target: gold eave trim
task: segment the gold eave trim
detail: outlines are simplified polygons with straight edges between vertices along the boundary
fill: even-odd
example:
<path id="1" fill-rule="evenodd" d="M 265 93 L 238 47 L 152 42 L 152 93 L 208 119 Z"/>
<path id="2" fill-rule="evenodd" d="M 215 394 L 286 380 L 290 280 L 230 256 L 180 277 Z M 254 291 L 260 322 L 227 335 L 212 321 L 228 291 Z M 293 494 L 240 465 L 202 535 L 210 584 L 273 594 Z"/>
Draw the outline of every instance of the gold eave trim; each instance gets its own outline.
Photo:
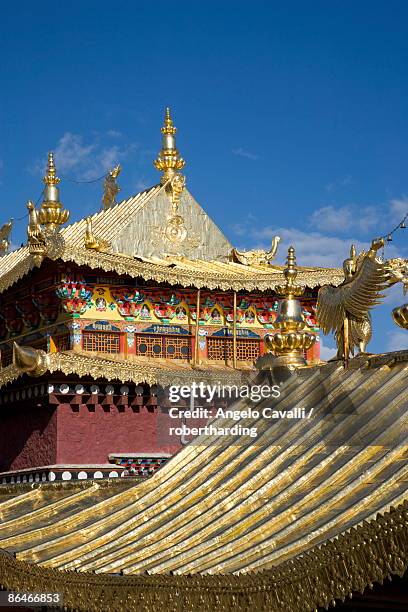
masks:
<path id="1" fill-rule="evenodd" d="M 218 269 L 210 270 L 216 266 L 215 262 L 198 262 L 197 269 L 192 266 L 183 270 L 182 263 L 179 268 L 175 262 L 171 268 L 169 264 L 152 263 L 145 261 L 140 261 L 122 254 L 102 253 L 85 249 L 74 248 L 66 244 L 63 252 L 58 254 L 53 260 L 60 259 L 65 262 L 73 262 L 79 265 L 86 265 L 93 269 L 101 269 L 106 272 L 115 272 L 121 275 L 127 275 L 133 278 L 140 277 L 146 280 L 152 280 L 160 283 L 165 282 L 171 285 L 180 285 L 184 287 L 189 287 L 225 290 L 256 290 L 263 291 L 272 290 L 281 283 L 281 271 L 267 272 L 260 270 L 242 270 L 242 275 L 235 269 L 227 273 Z M 335 285 L 342 283 L 343 276 L 340 270 L 322 269 L 300 271 L 298 275 L 300 283 L 310 288 L 321 286 L 328 283 Z M 0 278 L 0 293 L 6 290 L 13 284 L 30 272 L 33 267 L 31 257 L 28 250 L 23 259 L 19 260 L 14 267 Z M 203 264 L 209 268 L 205 272 L 202 269 Z"/>
<path id="2" fill-rule="evenodd" d="M 132 382 L 136 383 L 158 384 L 164 386 L 175 384 L 186 384 L 199 380 L 205 382 L 224 382 L 230 384 L 237 383 L 245 377 L 244 371 L 235 370 L 227 368 L 203 368 L 195 369 L 191 365 L 159 364 L 142 363 L 113 360 L 66 352 L 68 353 L 55 353 L 47 354 L 48 367 L 47 371 L 51 373 L 59 371 L 66 375 L 75 374 L 79 376 L 89 376 L 94 379 L 103 378 L 109 381 Z M 0 370 L 0 388 L 22 376 L 23 372 L 12 364 Z"/>
<path id="3" fill-rule="evenodd" d="M 102 609 L 127 611 L 136 610 L 178 609 L 183 610 L 258 610 L 265 609 L 278 612 L 307 612 L 322 607 L 326 608 L 337 599 L 343 601 L 355 591 L 361 592 L 374 582 L 382 583 L 386 578 L 394 575 L 403 576 L 408 566 L 408 500 L 398 506 L 328 541 L 322 546 L 314 548 L 269 570 L 238 575 L 146 575 L 126 576 L 104 575 L 84 572 L 64 571 L 42 567 L 17 559 L 5 551 L 0 551 L 0 586 L 7 590 L 58 593 L 62 594 L 64 607 L 81 611 L 98 612 Z"/>

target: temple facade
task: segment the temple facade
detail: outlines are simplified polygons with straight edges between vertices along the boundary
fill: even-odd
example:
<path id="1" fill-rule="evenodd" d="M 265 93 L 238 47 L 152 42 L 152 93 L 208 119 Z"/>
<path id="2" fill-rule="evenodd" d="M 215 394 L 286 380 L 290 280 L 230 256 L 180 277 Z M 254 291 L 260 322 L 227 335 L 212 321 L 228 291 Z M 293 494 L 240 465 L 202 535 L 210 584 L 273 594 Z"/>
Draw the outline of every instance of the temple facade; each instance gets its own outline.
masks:
<path id="1" fill-rule="evenodd" d="M 162 129 L 162 148 L 154 164 L 161 173 L 160 184 L 117 204 L 119 165 L 106 175 L 101 211 L 67 226 L 69 211 L 61 204 L 53 154 L 49 154 L 43 201 L 39 208 L 28 202 L 27 244 L 8 254 L 9 223 L 0 229 L 0 345 L 0 589 L 45 597 L 33 601 L 83 612 L 150 610 L 311 612 L 337 605 L 341 609 L 407 610 L 406 581 L 408 564 L 407 427 L 407 349 L 374 355 L 365 351 L 371 334 L 370 311 L 396 281 L 408 286 L 408 260 L 384 260 L 376 255 L 385 238 L 375 238 L 367 251 L 357 254 L 353 245 L 341 270 L 297 266 L 294 245 L 288 248 L 285 267 L 274 263 L 280 238 L 274 237 L 270 250 L 241 251 L 232 245 L 188 191 L 169 110 Z M 245 394 L 233 401 L 233 414 L 218 413 L 223 397 L 208 403 L 217 413 L 195 417 L 198 433 L 170 435 L 171 426 L 183 432 L 187 412 L 200 407 L 187 393 L 198 384 L 260 389 L 275 382 L 276 396 L 258 396 L 253 407 Z M 334 333 L 338 356 L 326 364 L 320 360 L 316 313 L 322 330 Z M 399 328 L 408 329 L 408 303 L 393 309 L 392 317 Z M 170 387 L 181 390 L 176 403 L 172 403 Z"/>
<path id="2" fill-rule="evenodd" d="M 241 373 L 252 369 L 265 350 L 264 336 L 272 334 L 280 299 L 274 288 L 282 281 L 282 267 L 274 263 L 280 237 L 275 237 L 270 251 L 240 251 L 233 246 L 189 192 L 180 170 L 185 166 L 174 141 L 176 130 L 167 108 L 162 134 L 162 148 L 154 164 L 161 173 L 160 184 L 117 203 L 119 166 L 106 177 L 102 209 L 92 216 L 64 226 L 70 214 L 60 200 L 59 181 L 52 153 L 48 160 L 43 201 L 38 210 L 29 202 L 28 244 L 15 251 L 4 254 L 0 261 L 0 350 L 1 354 L 0 483 L 119 476 L 131 465 L 133 474 L 150 475 L 187 441 L 168 437 L 168 407 L 158 399 L 157 387 L 200 380 L 235 381 Z M 315 317 L 317 292 L 322 283 L 340 284 L 343 273 L 336 269 L 298 267 L 298 280 L 305 288 L 300 302 L 305 323 L 318 339 L 303 355 L 309 364 L 319 363 L 318 330 Z"/>

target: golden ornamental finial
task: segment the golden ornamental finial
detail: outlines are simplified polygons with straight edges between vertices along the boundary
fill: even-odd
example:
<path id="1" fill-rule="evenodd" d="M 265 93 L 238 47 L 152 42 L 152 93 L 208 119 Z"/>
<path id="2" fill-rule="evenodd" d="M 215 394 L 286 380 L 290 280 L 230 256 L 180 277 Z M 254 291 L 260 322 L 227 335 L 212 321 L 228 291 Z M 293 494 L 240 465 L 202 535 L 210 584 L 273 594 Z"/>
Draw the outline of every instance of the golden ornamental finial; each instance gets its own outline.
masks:
<path id="1" fill-rule="evenodd" d="M 293 246 L 290 246 L 288 250 L 287 262 L 287 266 L 283 272 L 286 282 L 284 285 L 280 285 L 276 287 L 276 292 L 280 295 L 284 296 L 289 299 L 302 295 L 304 291 L 304 287 L 295 284 L 295 282 L 297 275 L 296 261 L 295 250 Z"/>
<path id="2" fill-rule="evenodd" d="M 42 204 L 38 213 L 38 220 L 40 224 L 44 226 L 46 231 L 53 232 L 68 220 L 69 216 L 69 211 L 63 209 L 62 205 L 59 199 L 59 189 L 57 185 L 60 183 L 60 178 L 57 177 L 53 152 L 48 153 L 48 162 L 45 176 L 42 178 L 45 185 Z"/>
<path id="3" fill-rule="evenodd" d="M 156 168 L 163 173 L 161 179 L 162 184 L 173 178 L 175 174 L 185 166 L 185 161 L 180 157 L 179 152 L 176 147 L 176 142 L 175 135 L 177 130 L 173 123 L 169 108 L 167 106 L 165 113 L 164 124 L 161 129 L 162 135 L 162 147 L 157 159 L 153 163 Z"/>
<path id="4" fill-rule="evenodd" d="M 177 132 L 177 128 L 174 126 L 169 107 L 166 107 L 165 114 L 164 123 L 164 125 L 161 129 L 162 134 L 174 134 Z"/>
<path id="5" fill-rule="evenodd" d="M 287 266 L 283 272 L 286 283 L 275 288 L 276 292 L 285 298 L 279 302 L 278 315 L 272 326 L 277 333 L 265 336 L 265 343 L 268 350 L 276 355 L 271 361 L 268 357 L 260 359 L 258 366 L 262 369 L 279 366 L 295 367 L 306 363 L 302 353 L 312 347 L 316 340 L 316 336 L 308 331 L 308 327 L 302 313 L 301 303 L 295 298 L 304 292 L 304 288 L 294 284 L 297 276 L 295 250 L 292 246 L 288 249 Z"/>
<path id="6" fill-rule="evenodd" d="M 56 173 L 56 169 L 54 161 L 54 155 L 51 151 L 48 154 L 48 159 L 46 173 L 43 178 L 43 182 L 47 185 L 56 185 L 60 183 L 60 178 L 57 177 Z"/>

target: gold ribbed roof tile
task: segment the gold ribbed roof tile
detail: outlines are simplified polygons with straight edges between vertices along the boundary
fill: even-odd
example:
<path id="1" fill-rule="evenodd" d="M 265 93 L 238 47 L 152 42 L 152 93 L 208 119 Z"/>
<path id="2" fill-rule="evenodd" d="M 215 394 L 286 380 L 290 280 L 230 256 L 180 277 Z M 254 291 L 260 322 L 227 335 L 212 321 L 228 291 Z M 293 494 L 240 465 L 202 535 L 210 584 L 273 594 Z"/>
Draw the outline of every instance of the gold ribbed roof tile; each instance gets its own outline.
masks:
<path id="1" fill-rule="evenodd" d="M 288 559 L 292 559 L 389 509 L 408 498 L 408 439 L 402 427 L 406 389 L 407 363 L 402 361 L 389 368 L 374 365 L 366 358 L 367 367 L 345 369 L 334 364 L 309 369 L 307 376 L 293 376 L 282 388 L 282 397 L 274 403 L 275 410 L 314 407 L 314 420 L 301 420 L 288 424 L 253 418 L 241 418 L 241 426 L 258 426 L 258 439 L 241 439 L 239 445 L 227 437 L 222 440 L 203 435 L 184 448 L 150 479 L 124 491 L 112 485 L 110 496 L 92 500 L 92 490 L 71 499 L 64 493 L 61 504 L 50 495 L 49 517 L 44 503 L 17 521 L 18 505 L 9 507 L 6 523 L 0 528 L 0 547 L 17 553 L 17 559 L 38 563 L 46 567 L 102 573 L 123 572 L 127 574 L 141 573 L 212 574 L 245 573 L 266 570 Z M 223 426 L 237 422 L 219 419 L 215 424 Z"/>

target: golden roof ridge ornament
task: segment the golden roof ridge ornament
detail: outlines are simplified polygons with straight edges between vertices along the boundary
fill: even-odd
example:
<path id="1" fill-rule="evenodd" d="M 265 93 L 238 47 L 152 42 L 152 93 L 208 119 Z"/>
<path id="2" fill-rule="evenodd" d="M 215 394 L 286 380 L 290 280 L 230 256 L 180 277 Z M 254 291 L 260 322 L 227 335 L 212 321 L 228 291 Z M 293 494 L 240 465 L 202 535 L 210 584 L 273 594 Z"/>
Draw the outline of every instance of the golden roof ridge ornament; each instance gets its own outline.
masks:
<path id="1" fill-rule="evenodd" d="M 31 376 L 36 377 L 43 375 L 47 371 L 49 366 L 47 353 L 42 350 L 27 346 L 21 346 L 14 342 L 13 345 L 13 365 L 19 370 Z"/>
<path id="2" fill-rule="evenodd" d="M 109 242 L 97 237 L 93 234 L 92 221 L 91 215 L 86 218 L 86 228 L 84 242 L 86 248 L 88 249 L 95 250 L 99 252 L 103 252 L 107 250 L 110 246 Z"/>
<path id="3" fill-rule="evenodd" d="M 14 219 L 10 218 L 9 222 L 4 224 L 0 229 L 0 257 L 6 254 L 10 246 L 10 236 L 12 229 L 13 224 L 13 220 Z"/>
<path id="4" fill-rule="evenodd" d="M 118 185 L 116 181 L 121 172 L 121 168 L 120 163 L 106 173 L 104 184 L 104 190 L 102 198 L 102 209 L 106 210 L 117 204 L 116 200 L 116 196 L 121 190 L 120 186 Z"/>
<path id="5" fill-rule="evenodd" d="M 232 260 L 246 266 L 266 265 L 271 263 L 276 256 L 279 243 L 281 239 L 280 236 L 274 236 L 271 243 L 271 247 L 269 251 L 263 249 L 246 251 L 240 251 L 234 247 L 231 252 Z"/>
<path id="6" fill-rule="evenodd" d="M 312 347 L 316 340 L 316 335 L 308 331 L 308 327 L 303 316 L 300 302 L 296 298 L 303 294 L 305 288 L 295 283 L 297 274 L 295 250 L 292 246 L 288 248 L 287 265 L 283 272 L 286 282 L 276 287 L 275 291 L 285 298 L 279 302 L 278 315 L 273 324 L 276 334 L 265 335 L 265 344 L 269 353 L 275 353 L 272 359 L 270 354 L 260 358 L 258 365 L 262 369 L 268 369 L 272 367 L 286 367 L 290 369 L 307 364 L 302 353 Z"/>
<path id="7" fill-rule="evenodd" d="M 59 190 L 58 186 L 60 179 L 57 175 L 54 160 L 54 153 L 49 152 L 46 173 L 43 179 L 45 186 L 43 194 L 43 200 L 38 215 L 38 220 L 40 224 L 44 226 L 47 232 L 54 232 L 69 219 L 69 211 L 64 209 L 59 199 Z"/>
<path id="8" fill-rule="evenodd" d="M 175 135 L 178 129 L 174 126 L 169 107 L 167 107 L 165 113 L 164 124 L 161 129 L 162 137 L 162 147 L 157 158 L 153 163 L 156 168 L 163 173 L 161 179 L 161 184 L 164 184 L 175 176 L 185 165 L 185 160 L 181 158 L 176 146 L 176 140 Z"/>

